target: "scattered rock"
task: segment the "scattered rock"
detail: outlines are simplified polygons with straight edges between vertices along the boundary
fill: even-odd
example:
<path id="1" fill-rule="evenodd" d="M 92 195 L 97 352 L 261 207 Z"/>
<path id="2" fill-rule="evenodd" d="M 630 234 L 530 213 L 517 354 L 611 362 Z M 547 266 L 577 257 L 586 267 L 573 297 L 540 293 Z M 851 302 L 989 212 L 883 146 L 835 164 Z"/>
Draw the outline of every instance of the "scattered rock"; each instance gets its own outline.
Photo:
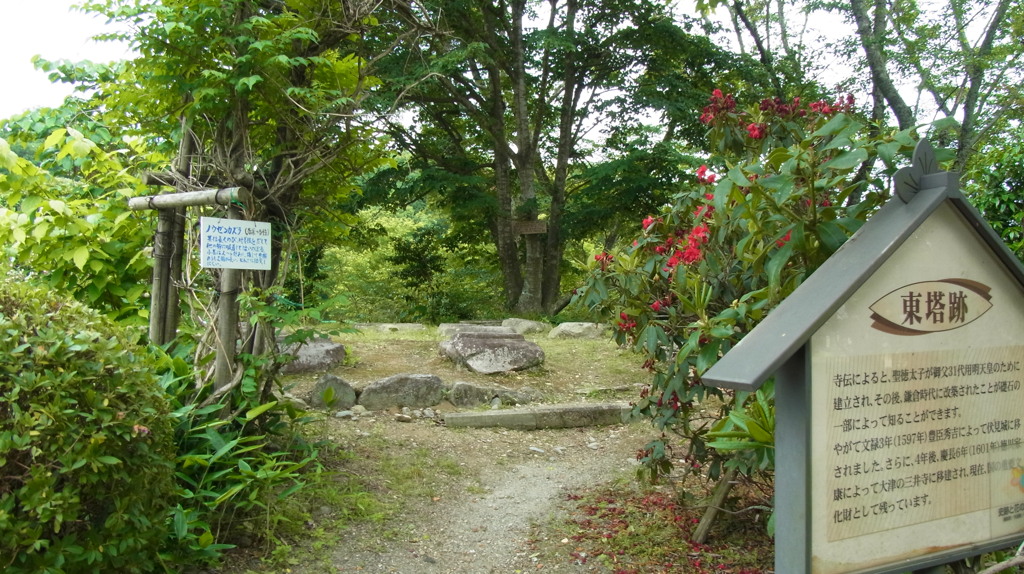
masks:
<path id="1" fill-rule="evenodd" d="M 548 338 L 567 338 L 600 339 L 606 336 L 607 327 L 603 324 L 599 323 L 577 322 L 567 322 L 555 326 L 548 334 Z"/>
<path id="2" fill-rule="evenodd" d="M 413 421 L 413 417 L 409 415 L 405 414 L 395 414 L 395 421 L 398 422 L 408 423 Z"/>
<path id="3" fill-rule="evenodd" d="M 346 353 L 344 345 L 327 339 L 312 339 L 303 343 L 283 347 L 283 353 L 294 356 L 293 360 L 283 366 L 281 370 L 281 374 L 294 374 L 327 370 L 344 362 Z"/>
<path id="4" fill-rule="evenodd" d="M 546 451 L 538 447 L 534 447 L 532 446 L 528 449 L 532 452 L 542 454 Z"/>
<path id="5" fill-rule="evenodd" d="M 545 332 L 550 328 L 549 324 L 543 322 L 517 318 L 509 318 L 502 321 L 502 326 L 510 329 L 519 334 L 528 334 Z"/>
<path id="6" fill-rule="evenodd" d="M 485 325 L 474 323 L 441 323 L 437 329 L 437 333 L 444 338 L 450 338 L 459 333 L 488 333 L 517 334 L 512 329 L 499 325 Z"/>
<path id="7" fill-rule="evenodd" d="M 514 333 L 509 334 L 496 332 L 485 333 L 461 332 L 455 334 L 452 339 L 441 344 L 441 352 L 450 359 L 474 372 L 485 374 L 491 374 L 523 370 L 538 366 L 544 362 L 544 353 L 538 344 L 526 340 L 522 335 Z"/>
<path id="8" fill-rule="evenodd" d="M 374 330 L 384 332 L 409 332 L 425 330 L 426 326 L 419 323 L 371 323 L 367 324 L 357 324 L 356 327 L 361 330 Z"/>
<path id="9" fill-rule="evenodd" d="M 376 381 L 365 387 L 359 396 L 359 404 L 369 410 L 385 410 L 391 408 L 401 407 L 420 408 L 439 404 L 444 398 L 444 386 L 440 378 L 434 375 L 416 374 L 400 374 Z"/>
<path id="10" fill-rule="evenodd" d="M 336 408 L 344 410 L 349 409 L 356 404 L 357 398 L 354 388 L 347 382 L 339 377 L 329 374 L 325 374 L 316 383 L 308 398 L 308 402 L 316 408 Z M 326 404 L 325 399 L 326 394 L 331 394 L 331 404 Z"/>
<path id="11" fill-rule="evenodd" d="M 496 398 L 497 406 L 526 404 L 538 400 L 538 396 L 528 391 L 518 391 L 499 386 L 487 386 L 461 381 L 452 384 L 448 394 L 448 401 L 458 408 L 474 408 L 488 404 L 493 404 Z"/>
<path id="12" fill-rule="evenodd" d="M 361 416 L 366 414 L 370 411 L 364 406 L 358 404 L 353 406 L 350 410 L 354 413 L 355 416 Z"/>
<path id="13" fill-rule="evenodd" d="M 350 419 L 354 418 L 354 413 L 350 410 L 343 410 L 335 413 L 334 417 L 340 419 Z"/>

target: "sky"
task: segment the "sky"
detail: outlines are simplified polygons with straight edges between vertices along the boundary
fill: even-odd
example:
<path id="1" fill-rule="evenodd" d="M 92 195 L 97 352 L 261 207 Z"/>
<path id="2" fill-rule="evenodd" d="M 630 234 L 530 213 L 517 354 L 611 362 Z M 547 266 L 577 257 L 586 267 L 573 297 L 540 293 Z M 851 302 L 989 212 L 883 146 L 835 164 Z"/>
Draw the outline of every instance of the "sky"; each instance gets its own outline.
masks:
<path id="1" fill-rule="evenodd" d="M 45 73 L 34 69 L 31 59 L 35 54 L 51 60 L 89 60 L 101 62 L 123 59 L 129 54 L 124 46 L 105 42 L 101 43 L 90 40 L 93 35 L 111 30 L 104 18 L 70 10 L 76 0 L 0 0 L 0 97 L 0 118 L 7 118 L 34 107 L 59 105 L 72 90 L 68 84 L 51 84 Z"/>

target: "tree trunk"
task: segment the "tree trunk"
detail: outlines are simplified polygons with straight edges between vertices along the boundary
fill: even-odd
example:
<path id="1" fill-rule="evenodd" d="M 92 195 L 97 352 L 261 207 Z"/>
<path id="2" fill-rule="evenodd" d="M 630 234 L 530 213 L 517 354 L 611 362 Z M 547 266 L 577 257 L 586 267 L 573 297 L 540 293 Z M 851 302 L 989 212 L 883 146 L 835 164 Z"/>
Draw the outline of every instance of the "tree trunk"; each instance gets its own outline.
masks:
<path id="1" fill-rule="evenodd" d="M 699 544 L 705 543 L 716 518 L 728 494 L 731 490 L 735 482 L 738 472 L 735 468 L 730 468 L 719 480 L 714 490 L 713 495 L 708 507 L 705 512 L 692 537 L 692 541 Z"/>
<path id="2" fill-rule="evenodd" d="M 881 45 L 885 29 L 873 29 L 864 0 L 850 0 L 851 11 L 855 19 L 858 37 L 865 52 L 871 75 L 873 84 L 888 104 L 896 119 L 901 130 L 908 129 L 914 125 L 915 120 L 913 112 L 907 104 L 892 81 L 887 69 L 886 60 Z M 875 6 L 875 10 L 885 10 L 884 2 L 878 1 Z M 876 17 L 876 21 L 885 21 Z"/>

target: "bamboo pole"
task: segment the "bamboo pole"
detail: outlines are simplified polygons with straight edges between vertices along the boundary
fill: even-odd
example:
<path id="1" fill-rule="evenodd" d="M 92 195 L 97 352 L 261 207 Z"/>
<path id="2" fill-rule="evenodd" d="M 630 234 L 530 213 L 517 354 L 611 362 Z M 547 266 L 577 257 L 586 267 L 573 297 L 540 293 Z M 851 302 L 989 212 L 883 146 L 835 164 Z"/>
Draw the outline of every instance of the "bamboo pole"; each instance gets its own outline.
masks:
<path id="1" fill-rule="evenodd" d="M 182 261 L 184 249 L 184 235 L 186 219 L 186 212 L 184 207 L 179 207 L 172 210 L 173 216 L 173 224 L 170 243 L 170 256 L 168 270 L 168 279 L 163 330 L 164 342 L 170 342 L 176 338 L 180 317 L 180 302 L 178 286 L 181 282 L 183 265 Z"/>
<path id="2" fill-rule="evenodd" d="M 218 205 L 227 206 L 234 202 L 240 202 L 248 205 L 252 196 L 246 188 L 236 187 L 201 190 L 191 192 L 187 192 L 130 198 L 128 202 L 129 209 L 135 211 L 170 208 L 211 205 Z"/>
<path id="3" fill-rule="evenodd" d="M 158 213 L 157 229 L 154 238 L 153 255 L 154 259 L 149 320 L 149 336 L 151 343 L 158 346 L 166 343 L 165 331 L 166 303 L 168 297 L 170 246 L 174 215 L 172 210 L 160 209 Z"/>

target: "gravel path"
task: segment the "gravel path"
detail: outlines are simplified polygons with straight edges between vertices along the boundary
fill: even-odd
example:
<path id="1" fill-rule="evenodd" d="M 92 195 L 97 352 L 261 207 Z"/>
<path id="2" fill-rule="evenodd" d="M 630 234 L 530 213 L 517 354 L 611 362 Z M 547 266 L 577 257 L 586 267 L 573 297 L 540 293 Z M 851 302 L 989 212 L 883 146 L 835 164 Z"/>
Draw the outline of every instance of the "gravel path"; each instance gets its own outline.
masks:
<path id="1" fill-rule="evenodd" d="M 606 572 L 600 566 L 575 564 L 565 551 L 565 559 L 546 563 L 534 553 L 529 539 L 539 534 L 532 527 L 544 524 L 558 516 L 566 495 L 582 488 L 634 474 L 636 449 L 643 444 L 634 425 L 592 429 L 570 429 L 523 432 L 482 429 L 456 433 L 444 428 L 431 429 L 436 436 L 417 434 L 417 443 L 454 455 L 478 472 L 478 483 L 467 491 L 450 493 L 433 502 L 413 505 L 402 514 L 399 538 L 387 541 L 356 539 L 343 541 L 332 552 L 331 563 L 333 572 L 424 574 L 460 573 L 471 574 L 530 572 Z"/>

